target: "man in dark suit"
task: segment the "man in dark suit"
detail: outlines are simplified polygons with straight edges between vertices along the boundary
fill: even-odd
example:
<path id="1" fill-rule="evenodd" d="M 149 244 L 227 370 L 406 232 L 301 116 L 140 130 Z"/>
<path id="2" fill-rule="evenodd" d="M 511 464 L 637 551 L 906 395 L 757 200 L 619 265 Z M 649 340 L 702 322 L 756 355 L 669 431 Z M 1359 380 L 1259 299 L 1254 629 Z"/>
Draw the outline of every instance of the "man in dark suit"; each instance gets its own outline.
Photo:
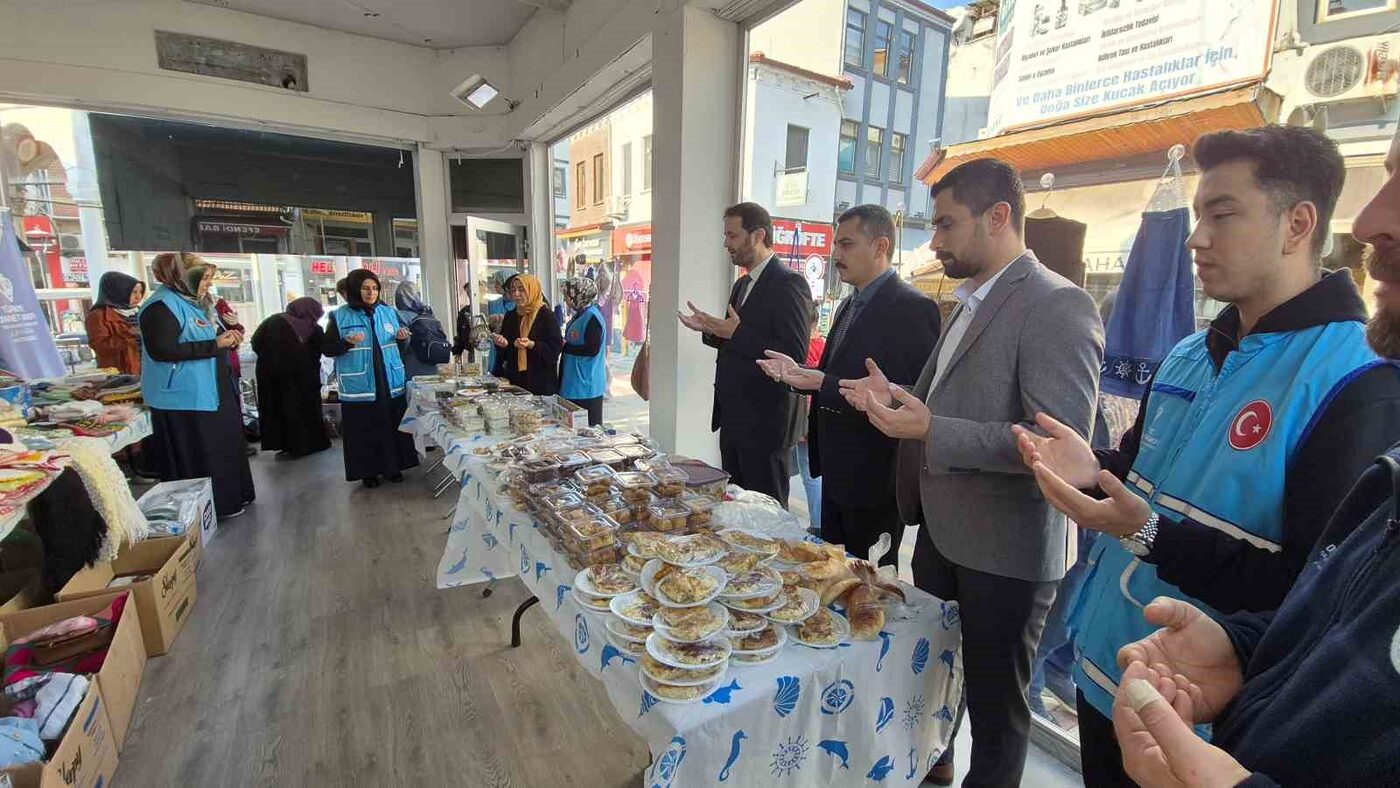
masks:
<path id="1" fill-rule="evenodd" d="M 721 464 L 736 485 L 773 496 L 786 508 L 790 473 L 784 442 L 786 429 L 796 396 L 782 387 L 774 387 L 755 363 L 768 348 L 794 356 L 805 356 L 811 293 L 805 277 L 784 265 L 772 251 L 772 221 L 766 209 L 754 203 L 740 203 L 724 211 L 725 247 L 734 265 L 745 270 L 731 290 L 726 317 L 718 319 L 687 302 L 692 314 L 678 314 L 683 325 L 702 334 L 704 343 L 718 349 L 711 429 L 720 431 Z"/>
<path id="2" fill-rule="evenodd" d="M 771 350 L 759 365 L 769 376 L 813 397 L 808 423 L 809 455 L 813 477 L 822 477 L 821 538 L 830 543 L 844 545 L 849 553 L 864 559 L 882 532 L 891 535 L 892 547 L 880 563 L 896 565 L 903 529 L 893 486 L 897 441 L 881 433 L 840 394 L 839 380 L 865 376 L 868 362 L 877 364 L 891 380 L 911 385 L 915 382 L 939 335 L 940 317 L 936 303 L 900 279 L 889 263 L 895 235 L 891 215 L 879 205 L 862 205 L 847 210 L 837 221 L 833 259 L 842 281 L 856 288 L 837 308 L 826 346 L 817 369 L 805 368 L 786 354 Z"/>

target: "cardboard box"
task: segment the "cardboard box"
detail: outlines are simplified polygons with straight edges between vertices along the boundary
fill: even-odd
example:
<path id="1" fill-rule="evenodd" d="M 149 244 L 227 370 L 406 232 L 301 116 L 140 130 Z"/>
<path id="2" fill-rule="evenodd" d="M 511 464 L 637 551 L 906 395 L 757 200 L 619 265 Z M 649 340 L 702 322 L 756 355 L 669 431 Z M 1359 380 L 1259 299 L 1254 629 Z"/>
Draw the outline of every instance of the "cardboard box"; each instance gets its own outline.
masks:
<path id="1" fill-rule="evenodd" d="M 80 570 L 56 595 L 59 602 L 103 595 L 119 590 L 131 590 L 140 613 L 140 622 L 147 654 L 151 657 L 166 654 L 190 614 L 196 599 L 195 575 L 192 566 L 195 545 L 182 536 L 144 541 L 124 548 L 113 561 Z M 117 577 L 149 573 L 149 579 L 112 589 L 109 584 Z"/>
<path id="2" fill-rule="evenodd" d="M 111 784 L 118 765 L 118 749 L 108 715 L 108 705 L 100 689 L 101 682 L 92 682 L 84 700 L 77 710 L 69 727 L 52 756 L 46 763 L 34 763 L 0 770 L 0 778 L 8 778 L 13 788 L 100 788 Z"/>
<path id="3" fill-rule="evenodd" d="M 142 619 L 134 598 L 129 600 L 117 625 L 102 668 L 95 676 L 108 706 L 106 712 L 118 751 L 123 746 L 130 723 L 147 658 L 141 631 Z M 44 606 L 0 616 L 0 650 L 13 641 L 37 629 L 74 616 L 104 614 L 116 597 L 128 592 L 119 590 L 106 594 Z"/>
<path id="4" fill-rule="evenodd" d="M 214 506 L 212 482 L 209 478 L 200 478 L 158 483 L 138 499 L 138 504 L 145 512 L 149 507 L 166 502 L 177 502 L 180 510 L 180 520 L 187 525 L 186 538 L 196 545 L 195 568 L 201 565 L 208 544 L 216 533 L 218 522 Z"/>
<path id="5" fill-rule="evenodd" d="M 35 568 L 0 572 L 0 615 L 21 611 L 37 606 L 45 596 L 42 583 L 42 570 Z"/>

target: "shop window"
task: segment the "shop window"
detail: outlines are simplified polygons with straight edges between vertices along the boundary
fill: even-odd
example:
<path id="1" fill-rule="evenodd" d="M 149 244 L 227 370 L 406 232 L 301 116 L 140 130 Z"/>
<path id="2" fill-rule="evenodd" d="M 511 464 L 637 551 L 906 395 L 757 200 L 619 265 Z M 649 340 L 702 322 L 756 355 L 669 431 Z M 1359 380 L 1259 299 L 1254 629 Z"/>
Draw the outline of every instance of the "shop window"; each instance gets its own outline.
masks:
<path id="1" fill-rule="evenodd" d="M 581 208 L 586 207 L 586 183 L 587 165 L 583 162 L 579 162 L 576 166 L 575 191 L 576 195 L 576 207 Z"/>
<path id="2" fill-rule="evenodd" d="M 621 149 L 622 183 L 622 195 L 631 195 L 633 190 L 632 185 L 632 145 L 630 142 L 622 145 Z"/>
<path id="3" fill-rule="evenodd" d="M 875 44 L 872 69 L 873 73 L 882 76 L 888 76 L 889 54 L 892 48 L 894 28 L 891 23 L 877 19 L 876 23 Z"/>
<path id="4" fill-rule="evenodd" d="M 1396 0 L 1318 0 L 1317 11 L 1317 19 L 1318 23 L 1334 21 L 1369 14 L 1396 10 Z"/>
<path id="5" fill-rule="evenodd" d="M 856 68 L 862 68 L 864 64 L 863 55 L 866 17 L 864 13 L 854 9 L 847 9 L 847 15 L 844 51 L 844 60 L 846 65 Z"/>
<path id="6" fill-rule="evenodd" d="M 858 122 L 851 120 L 842 120 L 838 148 L 838 169 L 841 174 L 855 175 L 856 148 L 858 129 Z"/>
<path id="7" fill-rule="evenodd" d="M 906 85 L 912 83 L 913 64 L 917 38 L 915 34 L 906 30 L 901 30 L 899 36 L 900 40 L 898 68 L 896 79 L 898 83 Z"/>
<path id="8" fill-rule="evenodd" d="M 787 129 L 785 159 L 785 168 L 788 173 L 806 169 L 807 163 L 809 140 L 809 129 L 799 126 L 788 124 Z"/>
<path id="9" fill-rule="evenodd" d="M 867 130 L 866 147 L 865 173 L 868 178 L 879 179 L 882 170 L 881 166 L 884 130 L 871 125 Z"/>
<path id="10" fill-rule="evenodd" d="M 525 212 L 523 159 L 519 158 L 476 158 L 467 157 L 449 161 L 452 212 L 461 213 L 482 212 L 519 213 Z"/>
<path id="11" fill-rule="evenodd" d="M 643 141 L 642 184 L 642 191 L 651 191 L 653 180 L 653 136 L 649 134 L 644 136 Z"/>
<path id="12" fill-rule="evenodd" d="M 593 156 L 592 161 L 592 172 L 593 182 L 592 186 L 593 204 L 601 204 L 604 200 L 604 157 L 601 153 Z"/>
<path id="13" fill-rule="evenodd" d="M 552 185 L 554 197 L 560 199 L 567 199 L 567 172 L 566 167 L 557 165 L 553 167 L 553 181 Z"/>
<path id="14" fill-rule="evenodd" d="M 897 184 L 903 183 L 903 177 L 905 166 L 905 153 L 907 141 L 907 135 L 895 132 L 891 132 L 891 141 L 889 175 L 888 179 L 890 183 Z"/>

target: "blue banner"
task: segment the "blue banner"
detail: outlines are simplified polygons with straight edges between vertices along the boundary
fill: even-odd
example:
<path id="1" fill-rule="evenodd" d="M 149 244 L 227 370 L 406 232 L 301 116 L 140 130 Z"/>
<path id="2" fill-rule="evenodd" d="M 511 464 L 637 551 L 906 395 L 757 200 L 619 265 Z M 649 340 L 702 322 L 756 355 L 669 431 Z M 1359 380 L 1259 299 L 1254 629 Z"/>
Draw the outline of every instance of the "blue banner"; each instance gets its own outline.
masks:
<path id="1" fill-rule="evenodd" d="M 8 213 L 0 213 L 0 366 L 27 380 L 63 376 L 66 372 L 48 325 L 44 319 L 30 275 L 20 250 L 13 222 Z"/>

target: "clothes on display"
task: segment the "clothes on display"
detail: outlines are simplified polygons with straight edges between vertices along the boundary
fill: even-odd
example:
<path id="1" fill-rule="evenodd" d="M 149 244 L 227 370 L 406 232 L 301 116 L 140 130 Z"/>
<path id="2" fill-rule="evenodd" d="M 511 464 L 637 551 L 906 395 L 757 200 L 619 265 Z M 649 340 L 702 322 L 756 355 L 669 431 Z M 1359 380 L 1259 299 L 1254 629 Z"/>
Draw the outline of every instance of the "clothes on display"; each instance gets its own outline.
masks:
<path id="1" fill-rule="evenodd" d="M 1025 219 L 1025 244 L 1046 267 L 1082 288 L 1086 281 L 1086 268 L 1083 255 L 1087 228 L 1087 224 L 1072 219 L 1051 215 L 1029 216 Z"/>

